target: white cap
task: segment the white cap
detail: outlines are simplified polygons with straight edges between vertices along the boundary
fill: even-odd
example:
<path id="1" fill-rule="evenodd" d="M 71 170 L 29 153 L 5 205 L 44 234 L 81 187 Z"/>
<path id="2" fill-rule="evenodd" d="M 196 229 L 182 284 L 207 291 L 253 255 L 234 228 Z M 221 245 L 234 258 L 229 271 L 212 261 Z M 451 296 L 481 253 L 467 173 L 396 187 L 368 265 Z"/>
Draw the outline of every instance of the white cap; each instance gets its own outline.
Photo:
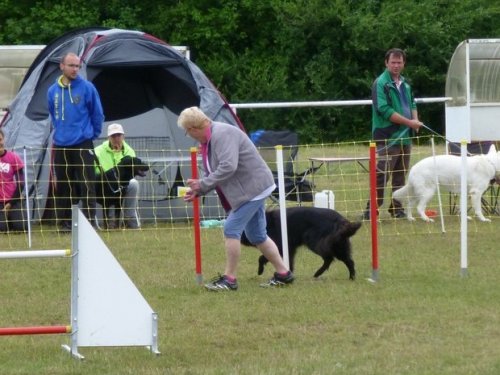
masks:
<path id="1" fill-rule="evenodd" d="M 124 134 L 123 126 L 117 123 L 113 123 L 108 126 L 108 132 L 107 130 L 108 137 L 113 135 L 116 134 Z"/>

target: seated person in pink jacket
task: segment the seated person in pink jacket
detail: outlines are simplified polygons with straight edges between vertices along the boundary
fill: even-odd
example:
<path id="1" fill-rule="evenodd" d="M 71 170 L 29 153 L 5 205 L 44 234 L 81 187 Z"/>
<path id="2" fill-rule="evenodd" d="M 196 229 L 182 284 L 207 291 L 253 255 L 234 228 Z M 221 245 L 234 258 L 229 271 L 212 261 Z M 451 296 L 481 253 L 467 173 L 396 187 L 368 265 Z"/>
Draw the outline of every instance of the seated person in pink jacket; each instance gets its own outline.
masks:
<path id="1" fill-rule="evenodd" d="M 26 221 L 26 214 L 23 209 L 21 196 L 24 185 L 23 171 L 24 165 L 20 157 L 15 152 L 7 151 L 4 147 L 4 142 L 5 138 L 4 133 L 0 128 L 0 232 L 19 231 L 25 231 Z"/>

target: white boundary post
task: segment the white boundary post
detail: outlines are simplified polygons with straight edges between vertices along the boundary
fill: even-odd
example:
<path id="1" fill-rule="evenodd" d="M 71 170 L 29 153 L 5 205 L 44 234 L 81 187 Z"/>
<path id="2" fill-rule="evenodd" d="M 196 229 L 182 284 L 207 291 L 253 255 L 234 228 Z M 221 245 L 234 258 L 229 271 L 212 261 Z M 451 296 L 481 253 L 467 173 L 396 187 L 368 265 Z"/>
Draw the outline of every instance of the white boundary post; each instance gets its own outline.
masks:
<path id="1" fill-rule="evenodd" d="M 288 269 L 290 268 L 289 256 L 288 245 L 287 222 L 286 213 L 286 195 L 284 183 L 284 177 L 283 154 L 283 147 L 284 146 L 280 145 L 275 146 L 276 152 L 276 156 L 278 179 L 279 198 L 280 216 L 280 222 L 281 224 L 283 261 Z"/>
<path id="2" fill-rule="evenodd" d="M 467 239 L 468 235 L 467 208 L 468 199 L 467 188 L 467 141 L 461 141 L 461 159 L 462 163 L 461 186 L 461 193 L 460 204 L 461 216 L 460 214 L 461 222 L 461 277 L 467 277 L 468 258 Z"/>
<path id="3" fill-rule="evenodd" d="M 431 139 L 431 146 L 433 158 L 435 174 L 435 179 L 437 190 L 438 202 L 440 219 L 442 231 L 442 233 L 446 233 L 444 222 L 444 220 L 442 202 L 440 191 L 440 186 L 438 174 L 438 170 L 436 164 L 436 156 L 435 149 L 434 136 L 432 136 Z"/>
<path id="4" fill-rule="evenodd" d="M 72 207 L 72 236 L 71 240 L 73 252 L 71 271 L 71 281 L 70 316 L 72 329 L 70 339 L 70 346 L 62 345 L 63 349 L 67 350 L 75 358 L 80 359 L 84 359 L 83 355 L 79 354 L 78 347 L 77 332 L 79 331 L 78 310 L 78 291 L 79 269 L 79 250 L 78 241 L 79 235 L 78 230 L 73 228 L 76 224 L 77 229 L 78 214 L 78 210 Z"/>
<path id="5" fill-rule="evenodd" d="M 24 186 L 26 205 L 26 215 L 28 234 L 28 247 L 30 248 L 32 247 L 31 226 L 31 218 L 29 202 L 28 174 L 27 169 L 27 163 L 26 146 L 23 147 L 23 148 L 24 178 Z M 20 209 L 22 210 L 22 200 Z"/>

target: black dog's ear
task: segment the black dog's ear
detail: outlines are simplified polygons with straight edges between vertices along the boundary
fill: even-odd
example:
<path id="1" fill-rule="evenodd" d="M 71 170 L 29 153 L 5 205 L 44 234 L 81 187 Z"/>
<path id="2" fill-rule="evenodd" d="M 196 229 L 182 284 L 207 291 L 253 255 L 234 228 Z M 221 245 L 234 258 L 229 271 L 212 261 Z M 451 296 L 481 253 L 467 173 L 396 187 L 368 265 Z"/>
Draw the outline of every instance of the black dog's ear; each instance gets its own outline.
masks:
<path id="1" fill-rule="evenodd" d="M 135 156 L 134 160 L 134 164 L 138 166 L 143 170 L 146 171 L 150 169 L 150 166 L 142 161 L 143 160 Z"/>

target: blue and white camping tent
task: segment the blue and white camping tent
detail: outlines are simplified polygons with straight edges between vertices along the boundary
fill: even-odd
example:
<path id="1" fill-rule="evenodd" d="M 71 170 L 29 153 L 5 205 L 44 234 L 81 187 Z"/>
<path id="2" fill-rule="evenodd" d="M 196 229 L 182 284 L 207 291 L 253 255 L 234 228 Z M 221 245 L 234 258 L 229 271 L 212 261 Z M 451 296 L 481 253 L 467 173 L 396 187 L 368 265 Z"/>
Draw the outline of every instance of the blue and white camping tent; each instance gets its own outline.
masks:
<path id="1" fill-rule="evenodd" d="M 213 120 L 226 122 L 244 129 L 241 123 L 223 96 L 197 65 L 173 47 L 153 36 L 139 31 L 95 27 L 71 31 L 48 44 L 35 59 L 28 71 L 17 95 L 10 105 L 1 125 L 6 133 L 8 142 L 7 147 L 27 155 L 27 169 L 33 219 L 47 216 L 46 207 L 50 206 L 51 186 L 54 182 L 51 171 L 52 127 L 48 112 L 46 94 L 49 87 L 61 73 L 59 68 L 60 58 L 70 51 L 80 56 L 82 65 L 80 75 L 94 83 L 100 95 L 105 114 L 102 138 L 105 138 L 106 125 L 117 121 L 124 126 L 127 142 L 138 151 L 138 156 L 147 158 L 168 155 L 173 158 L 177 155 L 184 159 L 195 141 L 185 135 L 177 125 L 178 114 L 186 107 L 198 106 Z M 176 217 L 175 211 L 165 201 L 172 195 L 171 191 L 179 177 L 179 172 L 189 178 L 189 165 L 170 163 L 152 169 L 153 176 L 144 184 L 143 209 L 156 209 L 155 217 Z M 162 206 L 168 206 L 161 215 L 157 209 Z M 180 216 L 187 216 L 185 208 Z"/>

